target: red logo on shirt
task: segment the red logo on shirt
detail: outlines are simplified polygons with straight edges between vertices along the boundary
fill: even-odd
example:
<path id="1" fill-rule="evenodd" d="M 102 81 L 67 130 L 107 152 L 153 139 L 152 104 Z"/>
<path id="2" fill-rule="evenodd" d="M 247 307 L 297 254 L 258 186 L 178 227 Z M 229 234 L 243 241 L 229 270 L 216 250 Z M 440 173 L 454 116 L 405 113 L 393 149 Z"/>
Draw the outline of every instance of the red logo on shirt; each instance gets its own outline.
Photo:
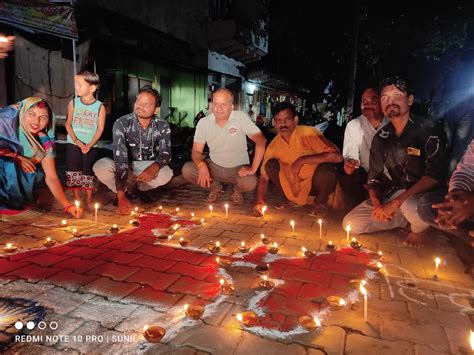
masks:
<path id="1" fill-rule="evenodd" d="M 237 134 L 237 128 L 234 126 L 230 126 L 228 130 L 230 135 L 232 135 L 232 136 Z"/>

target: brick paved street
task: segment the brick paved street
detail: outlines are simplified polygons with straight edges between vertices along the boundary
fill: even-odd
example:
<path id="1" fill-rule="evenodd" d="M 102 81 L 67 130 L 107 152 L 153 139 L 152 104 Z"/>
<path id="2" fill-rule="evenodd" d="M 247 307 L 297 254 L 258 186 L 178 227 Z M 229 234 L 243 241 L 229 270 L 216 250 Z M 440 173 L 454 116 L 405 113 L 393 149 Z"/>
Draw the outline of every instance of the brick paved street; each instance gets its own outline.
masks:
<path id="1" fill-rule="evenodd" d="M 61 226 L 61 214 L 35 214 L 24 220 L 0 222 L 2 244 L 11 243 L 21 248 L 14 254 L 3 253 L 0 263 L 0 301 L 3 305 L 0 341 L 5 353 L 73 353 L 254 354 L 465 354 L 470 352 L 469 331 L 474 328 L 474 282 L 443 234 L 433 232 L 431 241 L 422 249 L 403 247 L 401 234 L 393 232 L 360 237 L 364 248 L 360 253 L 346 246 L 346 234 L 340 225 L 341 215 L 335 212 L 323 222 L 323 236 L 320 240 L 318 220 L 307 215 L 305 209 L 277 210 L 271 207 L 263 219 L 252 216 L 253 195 L 247 196 L 247 203 L 241 207 L 230 205 L 228 219 L 223 206 L 228 201 L 229 191 L 222 195 L 211 216 L 202 191 L 187 186 L 173 185 L 161 190 L 158 201 L 143 211 L 158 214 L 141 216 L 141 225 L 135 228 L 129 225 L 130 217 L 116 216 L 111 204 L 100 208 L 96 224 L 93 213 L 88 213 L 79 221 L 68 220 L 68 226 Z M 165 327 L 167 333 L 160 344 L 149 344 L 142 336 L 144 325 Z M 358 278 L 368 279 L 368 321 L 364 322 L 364 307 L 361 296 L 348 282 Z M 274 289 L 267 291 L 258 286 L 263 276 L 255 271 L 255 265 L 269 266 L 267 276 L 277 284 Z M 323 326 L 307 332 L 299 324 L 299 318 L 305 315 L 318 316 Z M 204 306 L 204 316 L 198 320 L 187 319 L 183 310 L 185 304 Z M 367 252 L 383 251 L 381 272 L 370 270 L 367 265 L 371 260 Z M 245 326 L 236 319 L 236 314 L 250 310 L 258 315 L 258 323 Z M 340 310 L 330 310 L 326 301 L 327 296 L 342 296 L 347 304 Z M 209 249 L 220 242 L 219 258 L 233 263 L 229 269 L 220 268 Z M 277 255 L 269 254 L 260 237 L 262 233 L 281 248 Z M 13 325 L 18 320 L 35 322 L 35 328 L 16 330 Z M 228 295 L 221 291 L 220 278 L 233 285 L 235 292 Z M 158 238 L 171 232 L 167 230 L 178 222 L 181 226 L 170 240 Z M 301 246 L 321 254 L 308 259 L 302 255 Z M 325 252 L 329 240 L 342 249 L 335 253 Z M 442 258 L 437 280 L 433 280 L 436 256 Z M 43 243 L 49 237 L 57 241 L 57 245 L 45 249 Z M 180 208 L 178 216 L 159 213 L 158 205 L 168 212 Z M 238 253 L 242 241 L 252 248 L 248 253 Z M 115 223 L 123 230 L 112 235 L 108 230 Z M 81 238 L 73 238 L 72 229 L 88 235 Z M 14 335 L 36 335 L 36 339 L 19 338 Z M 296 222 L 295 233 L 291 230 L 290 219 Z M 179 243 L 180 237 L 189 243 L 183 248 Z M 202 217 L 206 220 L 203 226 L 197 224 Z M 47 329 L 39 329 L 40 324 L 45 324 Z M 196 217 L 190 221 L 192 211 Z"/>

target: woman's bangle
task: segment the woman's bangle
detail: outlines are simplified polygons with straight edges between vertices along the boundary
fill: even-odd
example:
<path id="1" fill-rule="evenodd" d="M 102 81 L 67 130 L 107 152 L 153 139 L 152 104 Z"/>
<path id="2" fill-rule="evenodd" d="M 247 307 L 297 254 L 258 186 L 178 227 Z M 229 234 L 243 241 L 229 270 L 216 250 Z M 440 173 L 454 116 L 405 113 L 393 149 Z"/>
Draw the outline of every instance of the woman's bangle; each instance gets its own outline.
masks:
<path id="1" fill-rule="evenodd" d="M 67 214 L 69 209 L 72 207 L 76 206 L 72 204 L 69 205 L 64 208 L 64 213 Z"/>

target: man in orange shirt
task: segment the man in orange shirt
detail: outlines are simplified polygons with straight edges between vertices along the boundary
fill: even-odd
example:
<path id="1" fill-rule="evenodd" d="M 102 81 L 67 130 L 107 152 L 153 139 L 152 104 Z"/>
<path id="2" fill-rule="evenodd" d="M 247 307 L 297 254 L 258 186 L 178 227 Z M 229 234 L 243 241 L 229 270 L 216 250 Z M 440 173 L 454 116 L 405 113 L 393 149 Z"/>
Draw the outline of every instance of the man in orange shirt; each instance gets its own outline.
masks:
<path id="1" fill-rule="evenodd" d="M 286 208 L 301 205 L 306 205 L 310 200 L 310 195 L 315 195 L 314 205 L 309 215 L 324 217 L 327 213 L 327 203 L 329 194 L 334 191 L 337 181 L 336 163 L 342 162 L 342 156 L 335 145 L 324 137 L 316 128 L 305 126 L 297 126 L 298 118 L 294 106 L 288 102 L 283 102 L 276 105 L 273 111 L 273 122 L 278 134 L 265 151 L 257 191 L 257 204 L 254 210 L 261 215 L 264 204 L 264 197 L 270 179 L 284 194 L 287 200 L 275 208 Z"/>

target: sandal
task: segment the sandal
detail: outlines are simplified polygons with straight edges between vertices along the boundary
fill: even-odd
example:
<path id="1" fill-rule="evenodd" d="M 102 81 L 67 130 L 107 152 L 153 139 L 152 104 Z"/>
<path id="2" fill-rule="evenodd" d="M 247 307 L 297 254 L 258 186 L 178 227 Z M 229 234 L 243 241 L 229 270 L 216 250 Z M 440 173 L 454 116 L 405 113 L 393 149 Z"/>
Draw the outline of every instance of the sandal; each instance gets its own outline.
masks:
<path id="1" fill-rule="evenodd" d="M 244 199 L 243 194 L 240 190 L 234 188 L 234 190 L 232 194 L 231 195 L 231 199 L 234 204 L 239 205 L 243 204 L 244 203 Z"/>
<path id="2" fill-rule="evenodd" d="M 319 218 L 323 218 L 327 216 L 328 214 L 328 209 L 326 206 L 322 205 L 315 205 L 312 209 L 308 214 L 309 215 L 313 217 Z"/>
<path id="3" fill-rule="evenodd" d="M 281 210 L 283 209 L 294 208 L 301 207 L 301 205 L 299 205 L 293 202 L 289 201 L 284 201 L 286 202 L 281 202 L 275 205 L 275 209 Z"/>
<path id="4" fill-rule="evenodd" d="M 209 202 L 213 203 L 217 201 L 220 193 L 222 193 L 221 192 L 220 188 L 219 190 L 214 190 L 210 191 L 210 192 L 206 198 L 206 201 Z"/>

